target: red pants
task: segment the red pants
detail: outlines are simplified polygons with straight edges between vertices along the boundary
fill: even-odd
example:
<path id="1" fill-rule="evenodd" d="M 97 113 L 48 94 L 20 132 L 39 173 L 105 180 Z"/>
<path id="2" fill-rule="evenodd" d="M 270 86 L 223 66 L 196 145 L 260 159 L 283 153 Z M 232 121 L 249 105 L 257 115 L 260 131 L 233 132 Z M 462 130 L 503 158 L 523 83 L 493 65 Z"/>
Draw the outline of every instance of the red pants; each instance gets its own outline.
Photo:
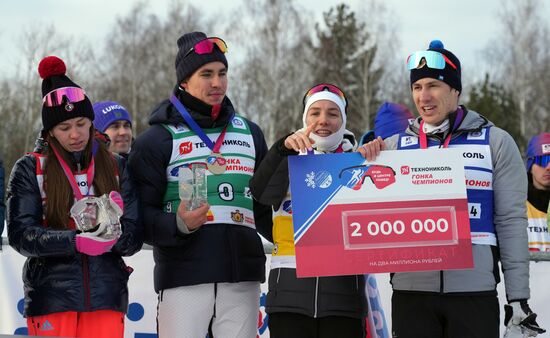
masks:
<path id="1" fill-rule="evenodd" d="M 32 336 L 54 336 L 88 338 L 123 338 L 124 334 L 124 313 L 110 310 L 101 310 L 90 312 L 74 312 L 74 311 L 54 313 L 46 315 L 27 318 L 28 335 Z"/>

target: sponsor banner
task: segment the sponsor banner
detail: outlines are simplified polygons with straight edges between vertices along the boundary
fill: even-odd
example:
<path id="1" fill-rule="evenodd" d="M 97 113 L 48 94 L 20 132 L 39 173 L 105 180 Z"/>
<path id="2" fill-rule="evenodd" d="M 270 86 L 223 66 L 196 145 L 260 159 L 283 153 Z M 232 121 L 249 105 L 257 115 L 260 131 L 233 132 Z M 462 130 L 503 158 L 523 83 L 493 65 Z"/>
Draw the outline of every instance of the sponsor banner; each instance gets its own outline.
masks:
<path id="1" fill-rule="evenodd" d="M 289 157 L 289 169 L 291 182 L 294 235 L 296 251 L 297 273 L 300 277 L 341 275 L 388 272 L 460 269 L 473 267 L 463 153 L 456 149 L 424 149 L 403 151 L 385 151 L 373 162 L 368 162 L 358 153 L 294 156 Z"/>
<path id="2" fill-rule="evenodd" d="M 141 338 L 157 338 L 156 329 L 156 320 L 158 297 L 153 288 L 153 272 L 154 264 L 152 250 L 144 249 L 132 256 L 123 258 L 127 265 L 131 266 L 134 270 L 130 277 L 128 285 L 129 291 L 129 305 L 125 320 L 125 332 L 124 337 Z M 27 335 L 26 319 L 22 316 L 24 304 L 23 297 L 23 284 L 21 276 L 25 258 L 10 247 L 5 244 L 0 251 L 0 336 L 9 335 Z M 258 338 L 269 338 L 268 321 L 268 316 L 265 310 L 266 303 L 267 283 L 261 283 L 260 303 L 258 307 Z M 271 255 L 267 255 L 266 269 L 269 269 Z M 205 337 L 209 338 L 205 331 Z"/>

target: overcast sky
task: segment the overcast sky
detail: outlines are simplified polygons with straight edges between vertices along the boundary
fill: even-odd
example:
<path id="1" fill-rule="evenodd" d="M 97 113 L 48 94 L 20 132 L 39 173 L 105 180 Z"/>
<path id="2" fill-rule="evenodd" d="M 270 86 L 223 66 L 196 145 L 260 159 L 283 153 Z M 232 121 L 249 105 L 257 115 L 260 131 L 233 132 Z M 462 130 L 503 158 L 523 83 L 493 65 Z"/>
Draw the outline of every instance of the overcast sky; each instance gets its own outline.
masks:
<path id="1" fill-rule="evenodd" d="M 399 35 L 402 45 L 401 53 L 404 58 L 413 51 L 426 48 L 430 40 L 437 38 L 443 41 L 446 48 L 454 52 L 460 59 L 465 69 L 476 69 L 476 65 L 482 58 L 481 52 L 497 34 L 498 24 L 497 14 L 502 0 L 427 0 L 419 1 L 397 0 L 384 0 L 383 2 L 394 15 L 393 19 L 398 28 Z M 53 23 L 59 32 L 100 44 L 110 29 L 116 17 L 125 15 L 137 0 L 97 0 L 89 1 L 67 0 L 0 0 L 0 76 L 14 65 L 18 55 L 14 52 L 19 34 L 31 25 L 38 23 Z M 214 11 L 227 11 L 241 0 L 192 0 L 191 3 L 203 10 Z M 320 13 L 343 1 L 329 0 L 303 0 L 297 2 L 317 13 L 320 19 Z M 149 9 L 163 16 L 171 0 L 155 0 L 149 2 Z M 538 0 L 544 3 L 544 10 L 542 17 L 550 17 L 550 1 Z M 356 10 L 361 0 L 344 1 Z"/>

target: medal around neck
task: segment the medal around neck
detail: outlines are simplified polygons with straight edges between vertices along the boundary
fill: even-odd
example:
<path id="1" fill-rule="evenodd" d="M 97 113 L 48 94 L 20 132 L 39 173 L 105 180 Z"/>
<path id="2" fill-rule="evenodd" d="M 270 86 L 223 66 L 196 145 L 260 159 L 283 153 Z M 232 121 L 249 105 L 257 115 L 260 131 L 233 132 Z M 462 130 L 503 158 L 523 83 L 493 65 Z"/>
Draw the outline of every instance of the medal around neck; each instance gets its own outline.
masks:
<path id="1" fill-rule="evenodd" d="M 207 159 L 207 167 L 210 172 L 216 175 L 218 175 L 223 174 L 226 170 L 227 160 L 219 153 L 215 153 L 213 152 Z"/>

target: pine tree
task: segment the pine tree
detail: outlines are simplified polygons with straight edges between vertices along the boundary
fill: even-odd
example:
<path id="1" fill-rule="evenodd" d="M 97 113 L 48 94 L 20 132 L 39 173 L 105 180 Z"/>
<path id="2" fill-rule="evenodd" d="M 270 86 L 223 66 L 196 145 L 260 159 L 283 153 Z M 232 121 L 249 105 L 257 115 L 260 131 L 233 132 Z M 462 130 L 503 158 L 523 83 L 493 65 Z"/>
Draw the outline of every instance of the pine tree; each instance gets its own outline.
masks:
<path id="1" fill-rule="evenodd" d="M 324 13 L 324 28 L 318 23 L 316 27 L 318 45 L 313 47 L 313 60 L 316 83 L 325 82 L 333 83 L 343 89 L 348 101 L 347 114 L 347 128 L 359 136 L 366 130 L 371 129 L 372 121 L 379 103 L 376 99 L 379 88 L 378 84 L 382 74 L 382 69 L 375 69 L 373 63 L 376 53 L 376 46 L 369 42 L 370 35 L 364 24 L 360 24 L 352 10 L 346 4 L 341 4 Z"/>
<path id="2" fill-rule="evenodd" d="M 494 123 L 498 127 L 507 131 L 514 139 L 519 148 L 523 151 L 526 146 L 526 141 L 522 136 L 519 122 L 521 113 L 518 105 L 514 100 L 512 94 L 501 85 L 491 82 L 487 73 L 483 82 L 472 86 L 468 103 L 465 107 L 480 113 Z"/>

